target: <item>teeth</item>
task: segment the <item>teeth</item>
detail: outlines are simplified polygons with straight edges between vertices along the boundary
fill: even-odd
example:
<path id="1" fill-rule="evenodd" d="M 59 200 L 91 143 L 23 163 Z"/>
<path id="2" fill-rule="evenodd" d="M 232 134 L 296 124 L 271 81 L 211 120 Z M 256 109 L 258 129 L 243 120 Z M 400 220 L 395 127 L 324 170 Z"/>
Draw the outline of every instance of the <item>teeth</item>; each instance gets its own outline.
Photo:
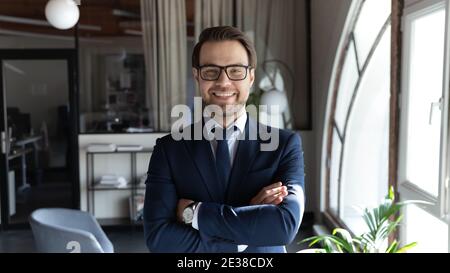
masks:
<path id="1" fill-rule="evenodd" d="M 213 92 L 214 95 L 220 97 L 230 97 L 236 94 L 233 92 Z"/>

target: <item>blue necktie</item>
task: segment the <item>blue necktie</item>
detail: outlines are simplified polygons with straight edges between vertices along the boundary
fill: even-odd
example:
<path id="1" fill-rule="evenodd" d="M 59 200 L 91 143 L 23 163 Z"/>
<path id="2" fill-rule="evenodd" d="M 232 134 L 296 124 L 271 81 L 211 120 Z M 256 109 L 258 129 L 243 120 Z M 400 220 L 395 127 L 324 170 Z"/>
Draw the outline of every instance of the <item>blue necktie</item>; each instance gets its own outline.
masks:
<path id="1" fill-rule="evenodd" d="M 223 186 L 227 187 L 231 169 L 231 164 L 229 151 L 228 144 L 226 138 L 226 131 L 224 128 L 223 132 L 223 136 L 222 140 L 218 139 L 217 138 L 216 159 L 216 168 L 218 175 L 219 179 Z"/>

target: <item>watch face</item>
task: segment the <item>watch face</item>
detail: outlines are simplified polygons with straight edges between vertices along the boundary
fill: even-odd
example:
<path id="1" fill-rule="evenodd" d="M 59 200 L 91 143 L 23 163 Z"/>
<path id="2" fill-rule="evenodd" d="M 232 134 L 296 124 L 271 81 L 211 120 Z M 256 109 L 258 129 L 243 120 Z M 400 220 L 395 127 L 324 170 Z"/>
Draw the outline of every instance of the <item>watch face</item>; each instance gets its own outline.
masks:
<path id="1" fill-rule="evenodd" d="M 182 217 L 183 215 L 183 221 L 188 224 L 192 222 L 194 213 L 193 209 L 190 207 L 186 207 L 188 208 L 184 209 L 183 213 Z"/>

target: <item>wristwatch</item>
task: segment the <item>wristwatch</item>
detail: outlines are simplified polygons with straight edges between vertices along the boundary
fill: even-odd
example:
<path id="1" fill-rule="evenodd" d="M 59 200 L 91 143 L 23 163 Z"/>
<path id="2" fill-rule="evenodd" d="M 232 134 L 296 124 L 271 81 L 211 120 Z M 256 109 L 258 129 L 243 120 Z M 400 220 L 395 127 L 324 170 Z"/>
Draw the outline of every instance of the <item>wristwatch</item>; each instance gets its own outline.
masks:
<path id="1" fill-rule="evenodd" d="M 187 206 L 183 211 L 182 215 L 183 221 L 186 225 L 187 224 L 191 225 L 194 217 L 194 213 L 196 208 L 198 204 L 198 202 L 193 202 Z"/>

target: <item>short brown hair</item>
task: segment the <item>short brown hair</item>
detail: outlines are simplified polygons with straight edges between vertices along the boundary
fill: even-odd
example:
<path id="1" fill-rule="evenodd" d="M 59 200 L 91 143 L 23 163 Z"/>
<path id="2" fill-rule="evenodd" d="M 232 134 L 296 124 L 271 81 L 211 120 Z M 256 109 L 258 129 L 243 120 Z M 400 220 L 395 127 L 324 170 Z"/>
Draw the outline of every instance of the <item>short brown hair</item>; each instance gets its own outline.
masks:
<path id="1" fill-rule="evenodd" d="M 234 40 L 240 42 L 244 47 L 246 49 L 249 60 L 249 65 L 255 69 L 257 64 L 257 57 L 255 48 L 253 44 L 249 38 L 242 32 L 238 29 L 230 26 L 218 26 L 204 29 L 200 35 L 199 41 L 194 48 L 192 58 L 192 66 L 197 69 L 200 65 L 200 54 L 201 48 L 205 42 L 209 42 L 211 41 L 215 42 L 224 41 L 232 41 Z"/>

